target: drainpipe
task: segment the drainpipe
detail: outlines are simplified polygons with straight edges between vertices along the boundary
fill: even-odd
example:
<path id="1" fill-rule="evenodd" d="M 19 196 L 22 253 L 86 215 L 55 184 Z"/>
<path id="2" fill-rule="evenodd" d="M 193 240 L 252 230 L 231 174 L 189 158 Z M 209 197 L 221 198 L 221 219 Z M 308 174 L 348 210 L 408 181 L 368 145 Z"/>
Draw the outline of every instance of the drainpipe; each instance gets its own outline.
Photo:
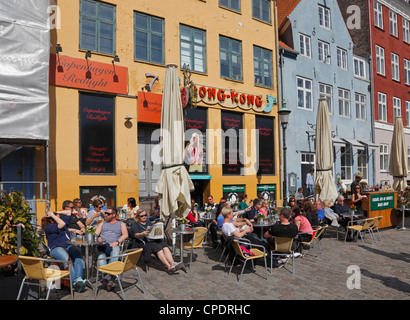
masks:
<path id="1" fill-rule="evenodd" d="M 373 70 L 373 47 L 372 43 L 371 20 L 371 0 L 368 0 L 368 21 L 369 31 L 368 35 L 369 35 L 370 56 L 369 60 L 369 74 L 370 88 L 371 86 L 370 93 L 370 110 L 371 120 L 370 118 L 371 124 L 371 142 L 375 143 L 375 127 L 374 123 L 375 119 L 375 115 L 374 108 L 375 108 L 374 101 L 374 93 Z M 376 183 L 376 176 L 375 159 L 376 153 L 373 148 L 372 166 L 373 178 L 373 187 Z"/>
<path id="2" fill-rule="evenodd" d="M 277 101 L 277 105 L 278 111 L 282 104 L 282 98 L 281 91 L 282 85 L 281 80 L 279 76 L 279 72 L 278 72 L 281 67 L 279 65 L 279 52 L 278 48 L 279 48 L 278 40 L 279 34 L 278 35 L 277 16 L 277 0 L 273 0 L 274 6 L 273 11 L 274 9 L 274 22 L 275 44 L 276 48 L 275 52 L 276 56 L 276 83 Z M 283 199 L 283 183 L 284 179 L 281 168 L 282 166 L 282 161 L 281 142 L 282 137 L 280 127 L 279 118 L 277 113 L 277 126 L 279 150 L 279 171 L 280 191 L 280 195 L 279 199 Z"/>

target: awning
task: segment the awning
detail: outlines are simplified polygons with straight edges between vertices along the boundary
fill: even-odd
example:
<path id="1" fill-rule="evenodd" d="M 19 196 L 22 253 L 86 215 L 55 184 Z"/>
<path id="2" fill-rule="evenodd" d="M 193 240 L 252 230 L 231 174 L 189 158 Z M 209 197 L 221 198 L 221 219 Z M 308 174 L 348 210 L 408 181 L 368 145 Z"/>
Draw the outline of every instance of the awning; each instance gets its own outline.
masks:
<path id="1" fill-rule="evenodd" d="M 369 148 L 376 149 L 380 148 L 379 147 L 379 145 L 374 144 L 374 143 L 362 140 L 360 140 L 358 141 Z"/>
<path id="2" fill-rule="evenodd" d="M 335 137 L 333 137 L 332 140 L 333 145 L 338 145 L 345 146 L 346 144 L 347 143 L 339 138 Z"/>
<path id="3" fill-rule="evenodd" d="M 359 141 L 352 139 L 342 138 L 342 140 L 343 140 L 350 144 L 357 149 L 362 150 L 364 150 L 364 145 L 359 142 Z"/>

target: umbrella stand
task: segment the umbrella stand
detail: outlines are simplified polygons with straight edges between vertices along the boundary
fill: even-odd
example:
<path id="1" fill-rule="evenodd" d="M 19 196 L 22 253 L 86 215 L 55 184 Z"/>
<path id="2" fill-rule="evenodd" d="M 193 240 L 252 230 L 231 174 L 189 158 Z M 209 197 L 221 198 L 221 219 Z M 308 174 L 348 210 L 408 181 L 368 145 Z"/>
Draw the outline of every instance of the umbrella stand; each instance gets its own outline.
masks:
<path id="1" fill-rule="evenodd" d="M 402 208 L 402 227 L 397 230 L 400 231 L 404 231 L 409 230 L 409 229 L 405 227 L 404 216 L 405 218 L 405 205 L 403 205 Z"/>

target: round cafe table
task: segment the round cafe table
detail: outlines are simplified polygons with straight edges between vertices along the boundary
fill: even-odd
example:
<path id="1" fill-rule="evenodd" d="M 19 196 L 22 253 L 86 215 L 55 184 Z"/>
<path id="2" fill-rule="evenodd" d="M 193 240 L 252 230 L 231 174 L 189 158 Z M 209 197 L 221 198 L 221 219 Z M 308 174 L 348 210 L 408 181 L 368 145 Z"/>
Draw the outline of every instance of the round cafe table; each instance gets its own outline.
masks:
<path id="1" fill-rule="evenodd" d="M 18 259 L 18 257 L 17 256 L 7 255 L 0 255 L 0 268 L 3 268 L 13 264 L 17 263 Z"/>
<path id="2" fill-rule="evenodd" d="M 260 238 L 262 241 L 264 238 L 263 233 L 264 227 L 269 227 L 275 224 L 277 222 L 273 221 L 272 222 L 268 221 L 264 221 L 261 223 L 257 223 L 259 222 L 255 221 L 253 222 L 252 223 L 253 227 L 257 227 L 260 228 L 261 231 Z"/>
<path id="3" fill-rule="evenodd" d="M 183 230 L 182 230 L 178 228 L 174 228 L 176 229 L 171 229 L 171 233 L 179 234 L 180 236 L 180 262 L 183 262 L 183 235 L 186 234 L 193 234 L 198 230 L 195 228 L 187 228 Z M 173 252 L 173 257 L 175 254 L 175 252 Z"/>

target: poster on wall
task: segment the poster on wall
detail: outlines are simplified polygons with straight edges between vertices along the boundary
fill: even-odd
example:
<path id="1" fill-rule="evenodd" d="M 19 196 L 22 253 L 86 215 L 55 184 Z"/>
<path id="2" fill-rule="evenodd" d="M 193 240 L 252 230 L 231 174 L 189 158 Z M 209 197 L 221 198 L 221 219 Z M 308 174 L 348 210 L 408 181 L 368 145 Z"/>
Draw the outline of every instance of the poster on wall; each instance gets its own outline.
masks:
<path id="1" fill-rule="evenodd" d="M 256 128 L 259 132 L 258 137 L 259 137 L 258 166 L 258 175 L 272 175 L 275 173 L 274 148 L 274 137 L 273 122 L 273 118 L 269 117 L 260 116 L 256 116 Z"/>
<path id="2" fill-rule="evenodd" d="M 207 174 L 208 172 L 206 148 L 207 144 L 206 140 L 207 118 L 207 109 L 201 108 L 190 109 L 188 108 L 184 110 L 185 112 L 185 144 L 184 159 L 187 170 L 190 175 L 197 174 Z"/>
<path id="3" fill-rule="evenodd" d="M 228 202 L 232 204 L 239 203 L 239 199 L 241 195 L 241 194 L 245 194 L 245 185 L 223 185 L 223 196 L 227 201 Z"/>
<path id="4" fill-rule="evenodd" d="M 222 143 L 223 175 L 243 175 L 243 163 L 242 165 L 243 157 L 243 146 L 240 146 L 243 140 L 239 137 L 242 133 L 243 123 L 242 114 L 233 112 L 222 111 L 221 114 Z"/>
<path id="5" fill-rule="evenodd" d="M 79 113 L 80 143 L 80 174 L 115 174 L 115 149 L 114 145 L 115 129 L 114 123 L 115 103 L 114 97 L 110 96 L 82 93 L 80 93 Z"/>

